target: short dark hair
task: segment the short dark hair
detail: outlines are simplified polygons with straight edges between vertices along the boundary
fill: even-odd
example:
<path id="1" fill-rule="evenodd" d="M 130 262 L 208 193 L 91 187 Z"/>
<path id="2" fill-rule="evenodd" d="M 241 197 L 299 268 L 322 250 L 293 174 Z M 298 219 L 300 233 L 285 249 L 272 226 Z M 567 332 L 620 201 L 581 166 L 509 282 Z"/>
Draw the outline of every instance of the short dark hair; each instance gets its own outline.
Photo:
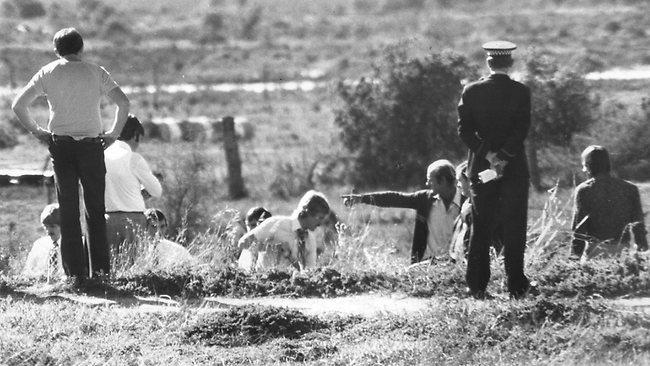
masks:
<path id="1" fill-rule="evenodd" d="M 83 39 L 79 32 L 74 28 L 65 28 L 60 30 L 54 35 L 53 40 L 54 45 L 56 52 L 59 56 L 64 56 L 72 54 L 76 54 L 82 50 L 84 45 Z"/>
<path id="2" fill-rule="evenodd" d="M 118 140 L 124 141 L 128 141 L 134 138 L 137 141 L 139 141 L 139 137 L 145 135 L 145 131 L 140 121 L 133 115 L 129 114 L 127 118 L 126 122 L 118 138 Z"/>
<path id="3" fill-rule="evenodd" d="M 267 210 L 264 207 L 258 206 L 254 207 L 253 207 L 247 212 L 246 219 L 246 223 L 250 225 L 252 223 L 258 223 L 272 216 L 272 214 Z"/>
<path id="4" fill-rule="evenodd" d="M 590 145 L 582 152 L 581 156 L 585 166 L 591 176 L 599 175 L 605 173 L 609 173 L 611 169 L 611 165 L 608 151 L 604 147 L 597 145 Z"/>
<path id="5" fill-rule="evenodd" d="M 492 69 L 504 69 L 509 68 L 513 65 L 514 61 L 512 57 L 509 55 L 493 55 L 487 57 L 487 62 L 488 66 Z"/>
<path id="6" fill-rule="evenodd" d="M 167 220 L 164 214 L 161 210 L 153 208 L 152 208 L 144 210 L 144 214 L 148 225 L 157 227 L 161 222 L 165 224 L 166 225 L 167 224 Z"/>

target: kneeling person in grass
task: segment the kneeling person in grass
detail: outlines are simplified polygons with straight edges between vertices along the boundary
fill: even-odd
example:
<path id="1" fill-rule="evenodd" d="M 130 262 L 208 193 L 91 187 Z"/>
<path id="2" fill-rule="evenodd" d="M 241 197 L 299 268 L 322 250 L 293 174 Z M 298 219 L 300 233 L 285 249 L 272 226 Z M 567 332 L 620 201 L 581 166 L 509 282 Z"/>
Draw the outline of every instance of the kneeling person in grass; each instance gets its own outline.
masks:
<path id="1" fill-rule="evenodd" d="M 435 257 L 448 257 L 455 221 L 460 212 L 463 199 L 460 192 L 456 187 L 456 176 L 454 167 L 448 160 L 438 160 L 428 165 L 426 185 L 430 188 L 411 193 L 389 191 L 360 194 L 343 195 L 344 204 L 349 207 L 356 204 L 361 203 L 384 207 L 391 207 L 415 209 L 417 214 L 414 229 L 413 242 L 411 250 L 411 264 Z"/>
<path id="2" fill-rule="evenodd" d="M 587 258 L 602 256 L 606 257 L 620 254 L 622 250 L 629 247 L 632 235 L 639 251 L 645 251 L 648 247 L 646 236 L 646 231 L 639 190 L 635 185 L 610 175 L 611 166 L 608 152 L 605 148 L 595 145 L 591 145 L 584 150 L 581 156 L 583 168 L 589 179 L 582 183 L 576 188 L 574 208 L 573 227 L 574 235 L 572 246 L 572 257 L 579 258 L 585 254 Z"/>
<path id="3" fill-rule="evenodd" d="M 293 268 L 300 270 L 315 267 L 317 256 L 317 244 L 311 232 L 321 225 L 330 214 L 330 207 L 326 199 L 321 193 L 311 190 L 302 197 L 296 209 L 290 216 L 278 215 L 270 217 L 242 237 L 237 244 L 242 251 L 239 262 L 239 267 L 248 270 L 254 269 L 258 270 L 270 268 Z"/>
<path id="4" fill-rule="evenodd" d="M 152 208 L 145 210 L 144 214 L 147 222 L 147 233 L 152 238 L 153 246 L 150 251 L 153 264 L 158 268 L 168 268 L 178 266 L 195 264 L 196 260 L 185 247 L 175 242 L 166 239 L 167 220 L 163 212 L 157 209 Z"/>
<path id="5" fill-rule="evenodd" d="M 49 204 L 43 210 L 40 217 L 41 223 L 47 235 L 40 238 L 35 241 L 27 257 L 26 263 L 23 272 L 24 277 L 37 278 L 46 277 L 48 282 L 53 278 L 60 277 L 64 275 L 60 251 L 60 240 L 61 236 L 59 208 L 58 204 Z"/>

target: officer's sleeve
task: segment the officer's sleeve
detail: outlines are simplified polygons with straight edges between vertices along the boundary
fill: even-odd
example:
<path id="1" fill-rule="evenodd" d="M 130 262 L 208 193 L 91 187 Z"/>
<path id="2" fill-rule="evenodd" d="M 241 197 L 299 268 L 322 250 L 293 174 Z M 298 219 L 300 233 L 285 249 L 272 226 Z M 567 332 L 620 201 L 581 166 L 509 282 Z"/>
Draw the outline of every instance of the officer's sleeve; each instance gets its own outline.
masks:
<path id="1" fill-rule="evenodd" d="M 588 227 L 588 213 L 586 199 L 586 191 L 578 187 L 575 195 L 573 213 L 573 222 L 572 224 L 573 236 L 571 254 L 572 256 L 581 257 L 585 247 L 589 232 Z"/>
<path id="2" fill-rule="evenodd" d="M 522 103 L 517 108 L 515 112 L 515 122 L 514 127 L 502 148 L 497 152 L 497 156 L 499 159 L 509 161 L 515 157 L 519 152 L 527 136 L 531 122 L 531 99 L 530 90 L 525 86 L 521 92 L 525 93 Z"/>
<path id="3" fill-rule="evenodd" d="M 477 135 L 477 131 L 473 117 L 467 101 L 469 92 L 466 87 L 461 95 L 461 97 L 458 106 L 458 133 L 461 139 L 470 150 L 474 153 L 478 153 L 482 145 L 482 141 Z"/>

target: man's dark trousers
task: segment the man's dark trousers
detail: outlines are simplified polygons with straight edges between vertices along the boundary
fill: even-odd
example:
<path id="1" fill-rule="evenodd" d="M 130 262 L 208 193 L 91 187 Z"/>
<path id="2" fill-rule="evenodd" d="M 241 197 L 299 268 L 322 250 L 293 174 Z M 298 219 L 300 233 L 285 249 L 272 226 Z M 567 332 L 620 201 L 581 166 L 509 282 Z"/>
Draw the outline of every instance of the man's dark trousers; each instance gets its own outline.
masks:
<path id="1" fill-rule="evenodd" d="M 490 260 L 489 247 L 495 242 L 501 243 L 504 258 L 508 289 L 512 295 L 522 295 L 528 288 L 529 282 L 524 273 L 524 255 L 526 240 L 528 190 L 529 182 L 527 177 L 509 176 L 483 184 L 478 182 L 471 184 L 472 214 L 473 221 L 470 238 L 466 279 L 471 292 L 485 291 L 490 277 Z"/>
<path id="2" fill-rule="evenodd" d="M 105 186 L 105 173 L 104 152 L 102 142 L 99 138 L 89 138 L 78 141 L 66 136 L 54 136 L 50 145 L 50 150 L 53 166 L 61 219 L 61 255 L 63 265 L 66 275 L 84 277 L 88 275 L 87 261 L 88 255 L 83 245 L 80 221 L 79 196 L 79 181 L 82 184 L 86 211 L 86 220 L 88 228 L 88 247 L 93 273 L 98 273 L 102 271 L 107 275 L 110 270 L 110 255 L 106 237 L 105 206 L 104 194 Z"/>

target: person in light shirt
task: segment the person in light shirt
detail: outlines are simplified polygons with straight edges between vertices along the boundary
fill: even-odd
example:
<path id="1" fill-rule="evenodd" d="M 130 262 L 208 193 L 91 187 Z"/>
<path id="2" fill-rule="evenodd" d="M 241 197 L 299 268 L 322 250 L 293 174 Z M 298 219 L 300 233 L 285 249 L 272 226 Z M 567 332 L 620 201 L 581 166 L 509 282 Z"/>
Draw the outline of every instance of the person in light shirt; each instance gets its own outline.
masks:
<path id="1" fill-rule="evenodd" d="M 302 271 L 316 266 L 317 254 L 317 245 L 312 232 L 324 222 L 330 213 L 330 206 L 326 199 L 321 193 L 311 190 L 302 197 L 293 213 L 289 216 L 283 215 L 277 215 L 269 217 L 243 236 L 238 242 L 238 246 L 242 251 L 238 263 L 239 267 L 245 270 L 261 270 L 271 268 L 291 268 Z"/>
<path id="2" fill-rule="evenodd" d="M 142 188 L 149 196 L 160 197 L 162 193 L 162 186 L 158 179 L 153 173 L 145 159 L 140 154 L 136 152 L 144 135 L 144 130 L 139 120 L 130 114 L 118 140 L 105 150 L 106 182 L 105 196 L 106 208 L 107 238 L 112 251 L 117 255 L 124 249 L 128 251 L 133 247 L 138 230 L 142 230 L 146 227 L 145 204 Z"/>
<path id="3" fill-rule="evenodd" d="M 129 100 L 109 73 L 101 66 L 83 60 L 84 43 L 82 37 L 75 28 L 65 28 L 57 32 L 53 38 L 54 49 L 58 59 L 42 67 L 18 94 L 11 105 L 21 124 L 40 141 L 47 144 L 51 156 L 61 217 L 61 254 L 65 273 L 73 278 L 74 283 L 79 284 L 90 275 L 108 275 L 110 271 L 110 254 L 106 239 L 106 232 L 104 192 L 105 186 L 104 151 L 105 144 L 110 144 L 117 138 L 126 120 L 130 106 Z M 40 96 L 45 96 L 49 106 L 49 120 L 46 128 L 40 127 L 33 117 L 29 107 Z M 90 249 L 90 262 L 93 273 L 88 273 L 87 254 L 82 239 L 79 197 L 79 182 L 82 185 L 88 233 L 87 242 Z M 104 96 L 117 105 L 114 120 L 110 129 L 104 131 L 99 107 Z"/>
<path id="4" fill-rule="evenodd" d="M 58 204 L 50 204 L 45 207 L 40 216 L 40 220 L 46 235 L 38 239 L 34 242 L 26 260 L 25 266 L 23 270 L 23 276 L 30 278 L 46 278 L 49 283 L 51 279 L 62 278 L 64 273 L 61 260 L 60 245 L 61 233 L 59 208 Z"/>
<path id="5" fill-rule="evenodd" d="M 434 258 L 443 258 L 448 256 L 455 221 L 460 212 L 462 201 L 461 193 L 456 187 L 456 179 L 454 166 L 447 160 L 436 160 L 427 167 L 426 183 L 429 188 L 412 193 L 390 191 L 359 194 L 343 195 L 344 204 L 349 207 L 361 203 L 383 207 L 391 207 L 415 209 L 417 214 L 415 224 L 411 254 L 411 263 L 415 264 L 424 260 Z"/>

